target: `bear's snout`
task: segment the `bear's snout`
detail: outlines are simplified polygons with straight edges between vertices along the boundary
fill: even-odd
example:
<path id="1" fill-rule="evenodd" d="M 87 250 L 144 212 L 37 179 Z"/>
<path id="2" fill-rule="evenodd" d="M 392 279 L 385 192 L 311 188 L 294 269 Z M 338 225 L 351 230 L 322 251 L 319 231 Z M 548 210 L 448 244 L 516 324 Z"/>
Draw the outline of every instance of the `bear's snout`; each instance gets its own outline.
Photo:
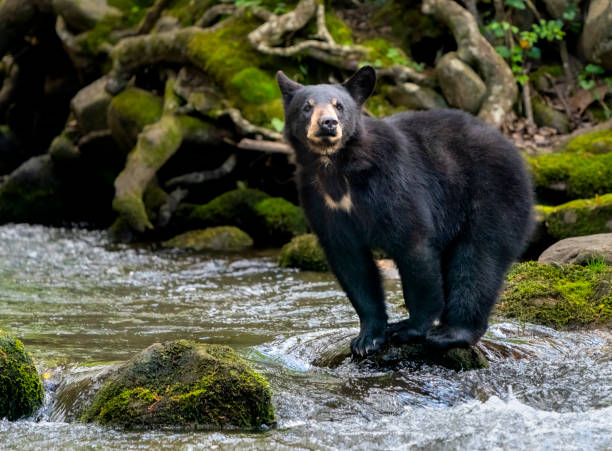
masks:
<path id="1" fill-rule="evenodd" d="M 336 117 L 330 116 L 325 116 L 320 118 L 318 122 L 319 128 L 319 136 L 336 136 L 337 132 L 338 121 Z"/>

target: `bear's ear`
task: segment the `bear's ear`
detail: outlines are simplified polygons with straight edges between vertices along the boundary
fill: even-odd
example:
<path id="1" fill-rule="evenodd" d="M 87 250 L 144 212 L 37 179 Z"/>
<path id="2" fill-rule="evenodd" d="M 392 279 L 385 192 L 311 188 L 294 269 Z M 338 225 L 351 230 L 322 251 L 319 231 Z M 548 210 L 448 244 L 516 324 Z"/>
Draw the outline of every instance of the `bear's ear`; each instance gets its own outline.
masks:
<path id="1" fill-rule="evenodd" d="M 289 103 L 295 92 L 304 86 L 299 83 L 295 82 L 286 76 L 282 71 L 277 71 L 277 80 L 285 105 Z"/>
<path id="2" fill-rule="evenodd" d="M 351 78 L 342 84 L 359 105 L 362 105 L 373 92 L 376 82 L 376 74 L 374 68 L 370 66 L 364 66 L 351 77 Z"/>

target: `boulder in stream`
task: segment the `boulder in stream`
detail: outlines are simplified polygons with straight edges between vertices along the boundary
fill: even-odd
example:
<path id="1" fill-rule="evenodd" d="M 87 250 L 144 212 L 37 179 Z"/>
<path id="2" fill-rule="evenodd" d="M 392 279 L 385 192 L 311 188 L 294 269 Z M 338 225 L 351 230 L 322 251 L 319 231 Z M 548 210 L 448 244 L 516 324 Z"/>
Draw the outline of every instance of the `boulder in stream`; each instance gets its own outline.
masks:
<path id="1" fill-rule="evenodd" d="M 187 249 L 198 251 L 206 250 L 215 251 L 238 251 L 243 250 L 252 246 L 253 242 L 250 236 L 238 228 L 231 226 L 220 226 L 186 232 L 175 237 L 163 243 L 164 247 Z"/>
<path id="2" fill-rule="evenodd" d="M 44 396 L 42 380 L 30 354 L 26 351 L 22 342 L 4 331 L 0 330 L 0 419 L 5 418 L 14 420 L 33 414 L 42 404 Z"/>
<path id="3" fill-rule="evenodd" d="M 381 367 L 387 367 L 408 361 L 418 363 L 433 364 L 459 371 L 465 371 L 484 368 L 488 368 L 488 361 L 482 351 L 476 347 L 450 349 L 443 352 L 437 351 L 420 344 L 413 344 L 397 345 L 389 344 L 376 354 L 368 357 L 362 361 Z M 312 363 L 317 366 L 334 368 L 339 366 L 345 359 L 351 356 L 350 341 L 354 336 L 347 335 L 328 342 L 329 344 Z"/>
<path id="4" fill-rule="evenodd" d="M 209 428 L 228 427 L 252 429 L 274 424 L 275 420 L 270 391 L 267 381 L 253 370 L 229 346 L 200 344 L 183 340 L 153 344 L 123 365 L 110 377 L 81 417 L 81 421 L 113 425 L 129 428 L 151 428 L 160 427 L 205 429 Z"/>

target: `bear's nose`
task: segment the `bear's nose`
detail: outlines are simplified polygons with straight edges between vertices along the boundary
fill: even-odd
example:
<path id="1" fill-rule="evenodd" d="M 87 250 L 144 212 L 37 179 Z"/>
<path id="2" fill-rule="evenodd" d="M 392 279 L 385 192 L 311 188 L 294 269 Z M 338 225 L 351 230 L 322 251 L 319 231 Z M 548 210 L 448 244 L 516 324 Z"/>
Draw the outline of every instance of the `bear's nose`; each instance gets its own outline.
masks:
<path id="1" fill-rule="evenodd" d="M 335 132 L 336 128 L 338 124 L 338 120 L 335 118 L 331 116 L 324 116 L 326 117 L 321 117 L 319 120 L 319 125 L 322 130 L 329 132 Z"/>

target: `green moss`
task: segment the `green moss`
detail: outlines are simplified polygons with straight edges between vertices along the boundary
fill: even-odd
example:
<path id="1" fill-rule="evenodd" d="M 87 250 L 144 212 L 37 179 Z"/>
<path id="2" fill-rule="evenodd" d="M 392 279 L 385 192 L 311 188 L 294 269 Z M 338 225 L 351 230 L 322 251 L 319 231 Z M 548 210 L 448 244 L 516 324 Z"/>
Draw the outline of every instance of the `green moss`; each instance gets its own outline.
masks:
<path id="1" fill-rule="evenodd" d="M 80 41 L 82 51 L 89 54 L 94 55 L 98 54 L 100 50 L 100 46 L 105 42 L 113 44 L 117 41 L 112 36 L 112 31 L 124 29 L 135 26 L 140 22 L 146 13 L 147 9 L 153 4 L 154 0 L 108 0 L 108 5 L 117 8 L 122 12 L 121 18 L 110 17 L 106 17 L 96 24 L 94 28 L 85 33 Z"/>
<path id="2" fill-rule="evenodd" d="M 242 70 L 233 76 L 230 83 L 236 88 L 241 98 L 247 103 L 260 105 L 270 101 L 276 98 L 280 98 L 280 91 L 274 78 L 256 67 L 250 67 Z"/>
<path id="3" fill-rule="evenodd" d="M 585 154 L 601 154 L 612 153 L 612 129 L 608 130 L 604 130 L 596 132 L 587 133 L 572 139 L 566 145 L 564 149 L 565 151 L 582 155 Z"/>
<path id="4" fill-rule="evenodd" d="M 603 196 L 599 196 L 591 199 L 581 199 L 572 201 L 558 206 L 548 210 L 546 213 L 545 223 L 549 234 L 558 239 L 602 233 L 608 233 L 612 232 L 612 193 Z"/>
<path id="5" fill-rule="evenodd" d="M 198 20 L 209 7 L 218 2 L 215 0 L 202 1 L 184 0 L 173 0 L 165 10 L 163 14 L 172 16 L 177 18 L 182 26 L 191 26 Z"/>
<path id="6" fill-rule="evenodd" d="M 286 243 L 293 237 L 306 233 L 307 229 L 307 222 L 301 208 L 282 198 L 268 198 L 256 204 L 254 210 L 261 226 L 259 236 L 260 242 L 264 242 L 269 245 L 278 245 Z"/>
<path id="7" fill-rule="evenodd" d="M 0 418 L 7 418 L 12 421 L 22 417 L 33 414 L 42 404 L 44 396 L 42 381 L 30 355 L 26 350 L 22 342 L 0 329 Z"/>
<path id="8" fill-rule="evenodd" d="M 244 105 L 241 109 L 243 116 L 252 123 L 274 129 L 272 122 L 274 118 L 284 121 L 284 112 L 282 100 L 279 98 L 266 103 L 262 105 L 254 105 L 250 104 Z"/>
<path id="9" fill-rule="evenodd" d="M 128 88 L 113 98 L 110 105 L 108 113 L 108 123 L 114 138 L 126 150 L 131 150 L 135 145 L 138 135 L 145 126 L 156 122 L 161 118 L 163 110 L 163 100 L 147 91 L 137 88 Z"/>
<path id="10" fill-rule="evenodd" d="M 554 79 L 563 75 L 563 68 L 559 65 L 544 65 L 529 74 L 529 79 L 531 83 L 535 86 L 537 90 L 542 91 L 552 88 L 552 82 L 547 75 L 551 75 Z"/>
<path id="11" fill-rule="evenodd" d="M 191 212 L 190 219 L 190 223 L 196 227 L 204 227 L 226 225 L 232 225 L 240 228 L 248 232 L 253 223 L 256 219 L 254 211 L 255 205 L 261 201 L 269 197 L 266 193 L 255 189 L 244 188 L 230 191 L 219 196 L 206 204 L 197 207 Z"/>
<path id="12" fill-rule="evenodd" d="M 142 232 L 146 229 L 152 229 L 153 227 L 148 217 L 145 205 L 142 199 L 134 195 L 126 195 L 121 197 L 115 197 L 112 204 L 113 210 L 117 212 L 132 229 L 137 231 Z"/>
<path id="13" fill-rule="evenodd" d="M 404 108 L 393 105 L 387 98 L 384 94 L 377 94 L 372 96 L 366 101 L 365 106 L 366 109 L 373 114 L 378 117 L 385 117 L 405 110 Z"/>
<path id="14" fill-rule="evenodd" d="M 329 267 L 322 249 L 319 244 L 315 234 L 306 234 L 294 238 L 282 248 L 279 263 L 281 267 L 292 267 L 312 271 L 328 271 Z"/>
<path id="15" fill-rule="evenodd" d="M 160 426 L 187 427 L 236 426 L 246 428 L 257 428 L 263 424 L 272 425 L 275 420 L 268 383 L 248 366 L 229 346 L 203 345 L 182 340 L 150 346 L 119 369 L 96 395 L 91 405 L 83 414 L 82 421 L 116 425 L 130 428 Z"/>
<path id="16" fill-rule="evenodd" d="M 352 32 L 351 28 L 343 21 L 332 12 L 327 12 L 325 16 L 326 21 L 326 25 L 330 34 L 336 43 L 343 45 L 353 45 L 354 43 Z"/>
<path id="17" fill-rule="evenodd" d="M 236 227 L 230 226 L 220 226 L 218 227 L 213 227 L 201 230 L 194 230 L 179 235 L 163 243 L 163 247 L 172 247 L 199 251 L 203 250 L 224 251 L 240 251 L 253 245 L 253 241 L 249 235 Z"/>
<path id="18" fill-rule="evenodd" d="M 498 314 L 530 322 L 560 328 L 591 326 L 609 324 L 612 319 L 612 267 L 600 264 L 584 266 L 572 265 L 551 265 L 527 262 L 513 266 L 507 278 L 507 285 L 496 308 Z"/>
<path id="19" fill-rule="evenodd" d="M 612 191 L 612 153 L 597 155 L 586 153 L 577 153 L 567 152 L 563 153 L 547 154 L 528 158 L 527 160 L 533 175 L 536 189 L 545 190 L 559 184 L 563 184 L 568 197 L 573 199 L 593 197 L 597 194 L 601 195 Z"/>

